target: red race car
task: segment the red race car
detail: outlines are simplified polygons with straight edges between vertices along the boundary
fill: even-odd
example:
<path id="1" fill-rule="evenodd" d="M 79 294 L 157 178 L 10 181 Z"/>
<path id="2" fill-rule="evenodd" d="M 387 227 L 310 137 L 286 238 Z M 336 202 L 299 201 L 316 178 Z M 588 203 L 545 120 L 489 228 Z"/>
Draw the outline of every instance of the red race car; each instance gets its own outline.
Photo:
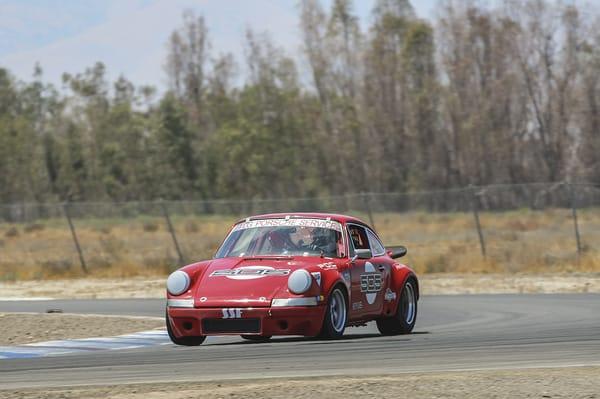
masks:
<path id="1" fill-rule="evenodd" d="M 412 331 L 416 320 L 419 295 L 418 279 L 412 269 L 394 260 L 406 254 L 406 248 L 399 246 L 386 249 L 374 231 L 365 223 L 356 218 L 333 214 L 309 213 L 259 215 L 242 220 L 234 225 L 213 259 L 186 266 L 172 273 L 167 280 L 167 297 L 166 322 L 169 336 L 176 345 L 200 345 L 208 335 L 239 335 L 248 340 L 267 340 L 275 335 L 297 335 L 336 338 L 341 337 L 347 326 L 359 326 L 375 319 L 380 332 L 385 335 L 406 334 Z"/>

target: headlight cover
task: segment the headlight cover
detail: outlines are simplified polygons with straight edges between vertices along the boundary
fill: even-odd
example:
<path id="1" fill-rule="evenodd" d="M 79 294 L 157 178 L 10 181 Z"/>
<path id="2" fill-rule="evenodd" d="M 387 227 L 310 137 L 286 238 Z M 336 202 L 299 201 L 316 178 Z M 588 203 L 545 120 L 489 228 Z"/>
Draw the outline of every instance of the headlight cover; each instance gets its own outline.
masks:
<path id="1" fill-rule="evenodd" d="M 309 272 L 303 269 L 299 269 L 291 273 L 288 279 L 288 287 L 290 291 L 295 294 L 301 294 L 307 291 L 311 287 L 312 283 L 312 277 Z"/>
<path id="2" fill-rule="evenodd" d="M 187 291 L 190 285 L 190 278 L 188 274 L 183 271 L 175 271 L 168 277 L 167 282 L 167 289 L 170 294 L 175 295 L 179 295 Z"/>

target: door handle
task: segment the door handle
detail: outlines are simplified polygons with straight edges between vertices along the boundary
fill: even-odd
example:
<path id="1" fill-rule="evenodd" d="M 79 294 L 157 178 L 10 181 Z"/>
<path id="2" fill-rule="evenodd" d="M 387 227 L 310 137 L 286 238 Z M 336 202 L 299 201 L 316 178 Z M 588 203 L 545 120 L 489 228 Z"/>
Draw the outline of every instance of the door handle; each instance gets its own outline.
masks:
<path id="1" fill-rule="evenodd" d="M 383 265 L 378 265 L 379 272 L 380 271 L 382 272 L 385 271 L 385 266 Z"/>

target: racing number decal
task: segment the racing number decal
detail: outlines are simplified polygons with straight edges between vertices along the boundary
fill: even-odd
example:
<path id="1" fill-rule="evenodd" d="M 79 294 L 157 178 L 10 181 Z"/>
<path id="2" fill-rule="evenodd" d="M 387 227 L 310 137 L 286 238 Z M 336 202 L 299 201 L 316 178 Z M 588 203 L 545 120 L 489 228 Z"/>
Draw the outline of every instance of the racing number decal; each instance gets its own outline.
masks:
<path id="1" fill-rule="evenodd" d="M 375 303 L 376 298 L 379 291 L 381 291 L 382 285 L 382 274 L 376 272 L 374 265 L 370 262 L 365 262 L 365 274 L 361 274 L 360 278 L 360 282 L 361 286 L 360 288 L 361 292 L 365 294 L 367 302 L 371 305 Z"/>
<path id="2" fill-rule="evenodd" d="M 381 291 L 382 281 L 382 275 L 378 273 L 376 274 L 363 274 L 359 277 L 361 277 L 361 292 L 366 293 L 375 293 Z"/>
<path id="3" fill-rule="evenodd" d="M 223 314 L 223 319 L 241 318 L 242 316 L 242 309 L 238 308 L 225 308 L 221 310 Z"/>

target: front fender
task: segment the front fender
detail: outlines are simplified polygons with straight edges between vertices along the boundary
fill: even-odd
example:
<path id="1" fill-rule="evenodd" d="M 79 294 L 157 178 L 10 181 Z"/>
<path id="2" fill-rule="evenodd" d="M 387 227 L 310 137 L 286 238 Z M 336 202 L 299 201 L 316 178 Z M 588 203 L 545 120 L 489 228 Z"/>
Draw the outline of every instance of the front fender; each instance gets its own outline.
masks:
<path id="1" fill-rule="evenodd" d="M 333 290 L 337 285 L 341 285 L 345 288 L 346 298 L 350 301 L 350 283 L 351 283 L 349 271 L 340 267 L 341 270 L 332 267 L 331 269 L 322 269 L 317 271 L 321 273 L 321 295 L 323 295 L 326 301 Z"/>

